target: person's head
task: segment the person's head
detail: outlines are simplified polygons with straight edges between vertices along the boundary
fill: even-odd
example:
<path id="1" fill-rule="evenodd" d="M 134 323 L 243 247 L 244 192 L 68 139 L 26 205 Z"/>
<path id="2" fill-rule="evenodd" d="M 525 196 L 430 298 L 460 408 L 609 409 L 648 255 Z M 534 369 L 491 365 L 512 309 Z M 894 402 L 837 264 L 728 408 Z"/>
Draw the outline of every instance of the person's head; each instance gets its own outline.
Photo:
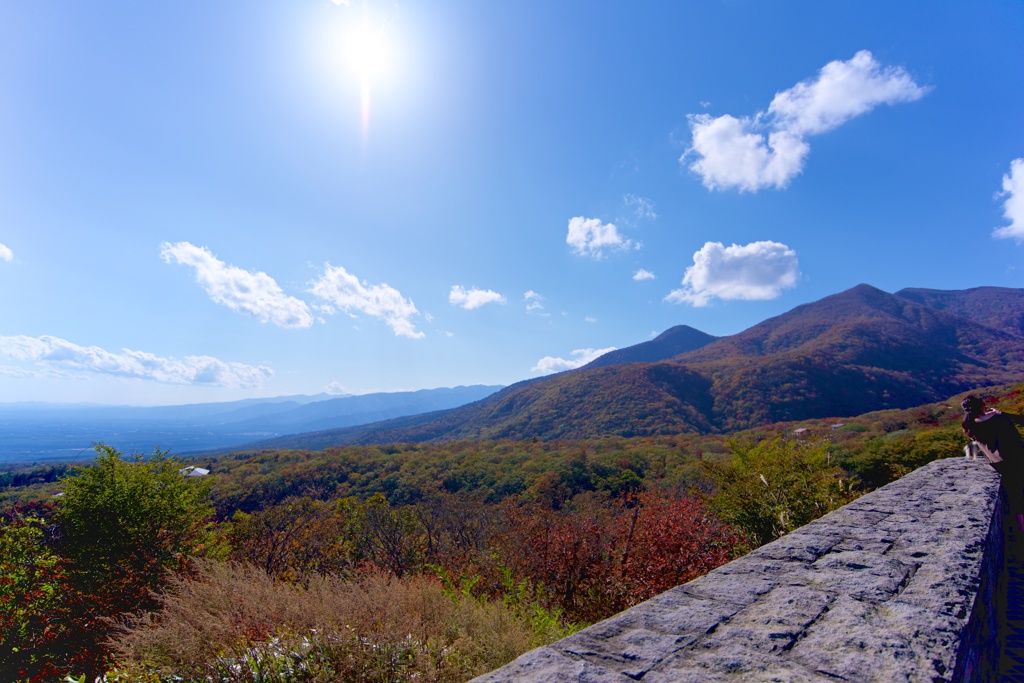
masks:
<path id="1" fill-rule="evenodd" d="M 980 398 L 974 395 L 969 395 L 962 401 L 961 406 L 966 416 L 972 417 L 981 414 L 984 410 L 984 403 Z"/>

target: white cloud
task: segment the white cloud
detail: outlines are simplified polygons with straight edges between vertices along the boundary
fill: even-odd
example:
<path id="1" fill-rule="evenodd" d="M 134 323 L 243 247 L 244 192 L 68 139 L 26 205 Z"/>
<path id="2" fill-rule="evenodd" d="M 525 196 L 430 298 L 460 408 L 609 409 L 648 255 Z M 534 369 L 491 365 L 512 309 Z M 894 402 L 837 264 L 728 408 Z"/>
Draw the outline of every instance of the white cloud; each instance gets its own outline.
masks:
<path id="1" fill-rule="evenodd" d="M 930 89 L 916 84 L 902 67 L 882 67 L 867 50 L 861 50 L 848 61 L 833 61 L 821 69 L 816 78 L 806 80 L 775 95 L 766 112 L 760 112 L 753 117 L 737 118 L 727 114 L 719 117 L 702 114 L 689 116 L 692 138 L 691 146 L 679 161 L 684 162 L 696 155 L 689 168 L 701 176 L 704 185 L 709 189 L 736 189 L 753 192 L 766 187 L 784 188 L 801 170 L 811 147 L 804 138 L 827 132 L 880 105 L 914 101 L 924 96 Z"/>
<path id="2" fill-rule="evenodd" d="M 4 244 L 0 243 L 0 260 L 10 262 L 13 260 L 13 253 L 11 249 Z"/>
<path id="3" fill-rule="evenodd" d="M 654 201 L 631 193 L 624 195 L 623 200 L 626 206 L 632 209 L 637 218 L 649 220 L 655 220 L 658 216 L 654 208 Z"/>
<path id="4" fill-rule="evenodd" d="M 754 192 L 763 187 L 784 187 L 801 169 L 810 146 L 801 139 L 784 131 L 773 131 L 765 138 L 757 121 L 748 118 L 738 119 L 729 115 L 714 118 L 706 114 L 689 117 L 693 138 L 691 147 L 681 160 L 694 153 L 700 157 L 689 168 L 699 174 L 708 189 L 724 189 L 733 187 Z"/>
<path id="5" fill-rule="evenodd" d="M 492 290 L 483 290 L 475 288 L 465 289 L 459 285 L 451 286 L 449 297 L 449 302 L 464 309 L 469 310 L 479 308 L 490 303 L 505 303 L 506 300 L 504 296 Z"/>
<path id="6" fill-rule="evenodd" d="M 333 396 L 347 396 L 351 395 L 349 392 L 340 382 L 334 381 L 325 386 L 323 392 Z"/>
<path id="7" fill-rule="evenodd" d="M 396 336 L 403 336 L 416 339 L 423 338 L 425 334 L 416 330 L 410 318 L 418 312 L 413 302 L 403 297 L 399 291 L 386 284 L 370 285 L 365 281 L 361 283 L 357 277 L 347 272 L 343 266 L 333 267 L 328 263 L 321 278 L 314 282 L 309 292 L 326 301 L 328 305 L 320 307 L 325 313 L 334 313 L 336 308 L 354 317 L 353 311 L 358 311 L 383 320 L 390 325 Z"/>
<path id="8" fill-rule="evenodd" d="M 540 314 L 544 310 L 543 301 L 543 296 L 532 290 L 530 290 L 524 293 L 524 300 L 527 312 Z"/>
<path id="9" fill-rule="evenodd" d="M 633 280 L 637 281 L 650 280 L 655 279 L 656 275 L 652 272 L 642 268 L 636 271 L 633 276 Z"/>
<path id="10" fill-rule="evenodd" d="M 1003 206 L 1004 217 L 1009 221 L 1009 225 L 994 230 L 993 236 L 999 238 L 1014 238 L 1018 241 L 1024 241 L 1024 158 L 1018 158 L 1011 161 L 1010 173 L 1002 177 L 1002 191 L 999 196 L 1006 196 Z"/>
<path id="11" fill-rule="evenodd" d="M 708 242 L 694 254 L 694 265 L 687 268 L 682 282 L 683 288 L 674 290 L 665 297 L 668 302 L 687 303 L 698 307 L 708 305 L 713 298 L 732 300 L 763 300 L 776 298 L 784 288 L 794 287 L 800 274 L 796 252 L 783 244 L 769 241 L 760 241 L 742 246 L 734 244 L 728 247 L 719 242 Z"/>
<path id="12" fill-rule="evenodd" d="M 804 81 L 789 89 L 776 94 L 769 107 L 769 114 L 776 116 L 778 127 L 798 135 L 815 135 L 829 131 L 880 105 L 914 101 L 924 96 L 929 90 L 918 85 L 902 67 L 882 67 L 867 50 L 861 50 L 849 61 L 833 61 L 822 68 L 816 79 Z"/>
<path id="13" fill-rule="evenodd" d="M 547 374 L 578 368 L 590 362 L 603 354 L 616 350 L 616 346 L 602 349 L 594 349 L 590 348 L 573 350 L 570 355 L 574 358 L 568 359 L 548 356 L 540 359 L 531 371 Z"/>
<path id="14" fill-rule="evenodd" d="M 62 339 L 50 336 L 31 337 L 19 335 L 15 336 L 0 336 L 0 355 L 20 361 L 38 363 L 45 366 L 123 377 L 145 379 L 174 384 L 201 384 L 243 388 L 258 387 L 273 375 L 273 371 L 267 366 L 254 366 L 233 362 L 224 362 L 210 356 L 187 356 L 181 359 L 159 357 L 151 353 L 122 349 L 120 353 L 113 353 L 96 346 L 83 347 Z"/>
<path id="15" fill-rule="evenodd" d="M 633 245 L 632 241 L 625 239 L 620 235 L 616 226 L 611 223 L 604 224 L 599 219 L 579 217 L 574 217 L 569 220 L 566 242 L 576 254 L 588 255 L 596 259 L 601 258 L 604 254 L 605 249 L 614 250 L 628 249 Z"/>
<path id="16" fill-rule="evenodd" d="M 583 321 L 590 324 L 594 324 L 598 322 L 597 318 L 596 318 L 592 316 L 585 316 Z"/>
<path id="17" fill-rule="evenodd" d="M 306 303 L 296 298 L 285 295 L 274 279 L 262 272 L 252 272 L 227 264 L 215 257 L 209 249 L 195 246 L 188 242 L 169 243 L 164 241 L 161 245 L 161 255 L 166 262 L 174 261 L 194 268 L 196 281 L 202 286 L 213 301 L 224 305 L 233 310 L 254 316 L 263 323 L 270 322 L 285 328 L 309 328 L 313 323 L 313 318 Z"/>

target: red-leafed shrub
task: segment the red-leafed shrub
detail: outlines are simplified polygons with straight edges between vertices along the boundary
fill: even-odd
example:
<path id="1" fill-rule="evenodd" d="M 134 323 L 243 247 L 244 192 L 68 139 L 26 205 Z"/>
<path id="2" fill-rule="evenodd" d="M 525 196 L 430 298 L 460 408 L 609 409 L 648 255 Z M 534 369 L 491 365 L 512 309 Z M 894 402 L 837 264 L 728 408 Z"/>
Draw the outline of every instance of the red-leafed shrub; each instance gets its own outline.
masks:
<path id="1" fill-rule="evenodd" d="M 743 538 L 712 515 L 699 500 L 660 491 L 645 491 L 612 503 L 591 499 L 578 500 L 570 509 L 556 511 L 536 505 L 505 506 L 507 529 L 498 542 L 499 556 L 515 577 L 538 583 L 548 603 L 563 610 L 569 618 L 590 621 L 603 618 L 703 574 L 732 559 Z"/>

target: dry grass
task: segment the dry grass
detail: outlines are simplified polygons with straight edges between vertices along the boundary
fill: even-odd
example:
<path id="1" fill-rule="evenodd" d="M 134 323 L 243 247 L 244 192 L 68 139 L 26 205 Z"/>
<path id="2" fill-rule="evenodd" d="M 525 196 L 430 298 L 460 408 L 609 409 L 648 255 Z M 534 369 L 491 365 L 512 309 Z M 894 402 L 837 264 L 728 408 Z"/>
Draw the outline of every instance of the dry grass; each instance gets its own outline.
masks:
<path id="1" fill-rule="evenodd" d="M 262 570 L 245 566 L 209 563 L 202 566 L 196 580 L 178 580 L 162 598 L 160 611 L 136 616 L 126 623 L 111 644 L 124 680 L 283 681 L 463 681 L 504 664 L 524 652 L 558 636 L 553 632 L 536 634 L 528 616 L 495 602 L 484 602 L 445 591 L 437 581 L 422 576 L 399 580 L 379 573 L 348 581 L 330 577 L 315 577 L 304 587 L 275 582 Z"/>

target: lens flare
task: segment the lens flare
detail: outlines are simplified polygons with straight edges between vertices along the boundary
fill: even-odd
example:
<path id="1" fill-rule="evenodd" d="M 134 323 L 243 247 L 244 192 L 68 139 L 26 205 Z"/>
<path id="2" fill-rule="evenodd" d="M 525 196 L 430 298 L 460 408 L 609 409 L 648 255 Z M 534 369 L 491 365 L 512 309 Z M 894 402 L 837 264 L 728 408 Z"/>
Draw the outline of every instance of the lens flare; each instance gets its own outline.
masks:
<path id="1" fill-rule="evenodd" d="M 345 57 L 349 70 L 358 80 L 360 84 L 361 118 L 364 137 L 368 135 L 370 113 L 372 84 L 380 81 L 388 75 L 392 64 L 393 52 L 383 25 L 374 27 L 365 16 L 360 25 L 348 33 L 343 40 Z"/>

